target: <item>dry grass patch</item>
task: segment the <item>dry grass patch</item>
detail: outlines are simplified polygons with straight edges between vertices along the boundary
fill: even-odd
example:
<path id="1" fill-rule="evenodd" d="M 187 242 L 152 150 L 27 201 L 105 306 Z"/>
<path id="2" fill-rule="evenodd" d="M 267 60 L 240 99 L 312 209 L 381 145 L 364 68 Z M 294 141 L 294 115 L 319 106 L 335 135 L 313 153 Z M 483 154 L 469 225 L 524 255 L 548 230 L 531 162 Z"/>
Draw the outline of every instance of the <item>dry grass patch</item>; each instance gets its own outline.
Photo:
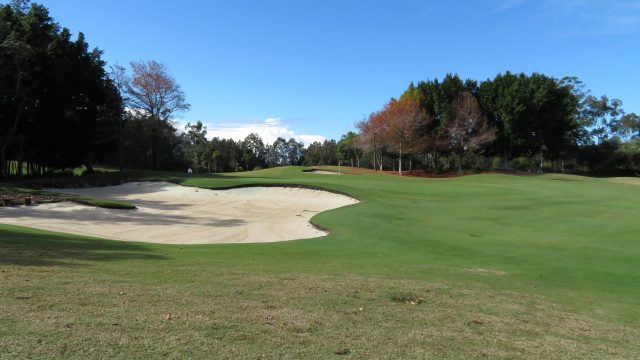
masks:
<path id="1" fill-rule="evenodd" d="M 506 275 L 509 273 L 502 271 L 493 269 L 475 268 L 464 269 L 468 272 L 479 275 Z"/>
<path id="2" fill-rule="evenodd" d="M 193 274 L 191 281 L 169 284 L 138 284 L 88 277 L 80 273 L 44 269 L 12 267 L 3 274 L 0 307 L 0 357 L 37 358 L 65 357 L 70 358 L 105 357 L 121 358 L 194 357 L 280 359 L 317 358 L 429 358 L 632 358 L 640 354 L 640 330 L 595 320 L 568 312 L 564 307 L 531 295 L 500 292 L 485 288 L 452 288 L 441 284 L 418 281 L 398 281 L 350 276 L 341 277 L 284 275 L 280 276 L 211 272 Z"/>
<path id="3" fill-rule="evenodd" d="M 616 183 L 640 186 L 640 178 L 626 177 L 613 177 L 615 178 L 610 178 L 609 181 Z"/>

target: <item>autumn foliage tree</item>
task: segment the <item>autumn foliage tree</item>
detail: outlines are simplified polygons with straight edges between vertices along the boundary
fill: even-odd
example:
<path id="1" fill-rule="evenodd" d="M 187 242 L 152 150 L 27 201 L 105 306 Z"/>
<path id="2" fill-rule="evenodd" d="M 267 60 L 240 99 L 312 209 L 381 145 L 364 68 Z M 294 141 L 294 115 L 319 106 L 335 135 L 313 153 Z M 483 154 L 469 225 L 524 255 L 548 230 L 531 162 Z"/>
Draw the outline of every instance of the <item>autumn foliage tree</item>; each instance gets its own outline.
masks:
<path id="1" fill-rule="evenodd" d="M 169 122 L 178 113 L 188 110 L 190 106 L 186 101 L 185 95 L 183 91 L 172 76 L 168 72 L 166 66 L 153 60 L 148 61 L 131 62 L 132 76 L 126 83 L 126 91 L 129 107 L 137 111 L 144 113 L 153 123 L 151 138 L 151 150 L 153 169 L 158 169 L 158 143 L 161 126 L 163 122 Z"/>
<path id="2" fill-rule="evenodd" d="M 398 100 L 392 99 L 381 112 L 380 116 L 385 124 L 384 127 L 384 139 L 387 144 L 398 156 L 398 172 L 402 176 L 402 160 L 405 155 L 413 153 L 417 148 L 416 146 L 419 139 L 419 134 L 418 130 L 424 123 L 428 122 L 429 118 L 426 112 L 420 105 L 419 101 L 411 99 L 404 99 Z"/>
<path id="3" fill-rule="evenodd" d="M 382 166 L 384 143 L 383 144 L 384 124 L 380 112 L 375 112 L 370 114 L 368 118 L 357 123 L 356 126 L 359 129 L 360 133 L 357 139 L 356 145 L 361 151 L 372 154 L 372 163 L 374 171 L 378 169 L 382 170 Z"/>
<path id="4" fill-rule="evenodd" d="M 464 91 L 454 102 L 453 107 L 453 116 L 445 125 L 446 132 L 450 147 L 457 154 L 458 160 L 458 171 L 462 171 L 462 161 L 463 157 L 466 152 L 473 152 L 482 146 L 495 140 L 496 138 L 496 129 L 490 125 L 482 113 L 479 104 L 472 95 Z"/>

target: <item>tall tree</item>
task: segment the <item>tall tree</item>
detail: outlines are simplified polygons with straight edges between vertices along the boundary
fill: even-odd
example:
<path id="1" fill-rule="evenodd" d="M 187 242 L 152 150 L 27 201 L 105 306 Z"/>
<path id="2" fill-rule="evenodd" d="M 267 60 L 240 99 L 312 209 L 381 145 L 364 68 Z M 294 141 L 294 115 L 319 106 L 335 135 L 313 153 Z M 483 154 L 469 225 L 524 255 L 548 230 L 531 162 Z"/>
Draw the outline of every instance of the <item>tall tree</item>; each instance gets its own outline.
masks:
<path id="1" fill-rule="evenodd" d="M 347 134 L 343 135 L 340 140 L 337 144 L 337 150 L 338 160 L 342 162 L 349 162 L 353 168 L 355 160 L 355 166 L 360 167 L 360 158 L 362 154 L 362 150 L 357 146 L 359 136 L 355 133 L 350 130 Z"/>
<path id="2" fill-rule="evenodd" d="M 454 150 L 458 158 L 458 171 L 462 171 L 462 161 L 465 153 L 474 151 L 484 145 L 496 139 L 496 132 L 495 128 L 491 127 L 483 115 L 477 102 L 471 94 L 465 92 L 460 95 L 454 103 L 453 113 L 452 118 L 446 123 L 446 128 L 451 148 Z"/>
<path id="3" fill-rule="evenodd" d="M 273 153 L 272 155 L 274 161 L 274 165 L 283 166 L 287 164 L 289 159 L 289 150 L 287 140 L 279 136 L 274 142 L 271 148 Z"/>
<path id="4" fill-rule="evenodd" d="M 245 164 L 247 170 L 253 170 L 258 164 L 262 164 L 264 162 L 265 152 L 265 146 L 263 141 L 259 135 L 255 133 L 250 133 L 252 134 L 247 135 L 242 144 L 242 152 L 243 160 Z"/>
<path id="5" fill-rule="evenodd" d="M 207 132 L 206 128 L 201 121 L 198 121 L 194 124 L 188 123 L 185 127 L 185 132 L 183 136 L 186 138 L 185 144 L 187 153 L 193 168 L 196 172 L 207 166 L 208 150 L 208 143 L 206 137 Z"/>
<path id="6" fill-rule="evenodd" d="M 10 5 L 0 5 L 0 176 L 10 176 L 9 164 L 13 163 L 14 173 L 21 177 L 23 170 L 33 175 L 56 169 L 69 169 L 83 164 L 91 171 L 93 161 L 114 150 L 116 129 L 114 120 L 122 113 L 121 99 L 114 85 L 105 72 L 100 49 L 90 49 L 82 32 L 73 40 L 70 31 L 54 22 L 45 7 L 35 4 L 28 7 L 26 1 L 15 1 Z"/>
<path id="7" fill-rule="evenodd" d="M 287 141 L 288 163 L 290 165 L 300 165 L 304 158 L 305 151 L 303 143 L 299 142 L 292 138 Z"/>
<path id="8" fill-rule="evenodd" d="M 131 62 L 132 76 L 126 87 L 129 98 L 129 106 L 134 109 L 144 112 L 154 123 L 151 139 L 152 164 L 154 169 L 158 169 L 158 157 L 157 155 L 159 134 L 161 127 L 161 123 L 171 121 L 176 114 L 187 110 L 191 107 L 186 101 L 185 94 L 172 76 L 169 75 L 165 66 L 155 61 L 151 60 L 149 61 Z"/>
<path id="9" fill-rule="evenodd" d="M 633 138 L 640 138 L 640 116 L 634 113 L 629 113 L 621 117 L 613 126 L 615 133 L 624 138 L 628 137 Z"/>
<path id="10" fill-rule="evenodd" d="M 360 132 L 358 139 L 357 146 L 364 152 L 368 152 L 372 153 L 373 161 L 372 163 L 374 171 L 382 170 L 382 162 L 385 145 L 383 138 L 386 130 L 385 127 L 386 125 L 383 117 L 380 112 L 374 112 L 369 115 L 367 119 L 359 122 L 356 125 Z"/>
<path id="11" fill-rule="evenodd" d="M 413 152 L 416 148 L 420 126 L 428 121 L 428 116 L 426 112 L 420 105 L 419 101 L 407 98 L 399 100 L 392 99 L 382 111 L 381 114 L 386 124 L 385 129 L 386 129 L 384 137 L 391 148 L 395 151 L 398 156 L 398 172 L 402 176 L 402 161 L 404 156 Z"/>

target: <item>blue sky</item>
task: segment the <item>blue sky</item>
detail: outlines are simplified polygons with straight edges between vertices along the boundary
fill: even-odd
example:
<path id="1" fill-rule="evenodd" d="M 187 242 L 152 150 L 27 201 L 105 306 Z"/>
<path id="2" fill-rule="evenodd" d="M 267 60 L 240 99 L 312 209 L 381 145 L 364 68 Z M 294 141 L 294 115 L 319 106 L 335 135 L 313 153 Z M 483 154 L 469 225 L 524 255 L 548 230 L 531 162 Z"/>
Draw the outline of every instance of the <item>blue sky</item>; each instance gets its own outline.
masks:
<path id="1" fill-rule="evenodd" d="M 481 80 L 507 70 L 515 72 L 540 72 L 557 77 L 571 75 L 580 77 L 595 95 L 605 94 L 622 100 L 626 112 L 640 112 L 640 58 L 640 0 L 500 0 L 478 1 L 261 1 L 41 0 L 56 20 L 74 33 L 84 32 L 90 44 L 104 50 L 104 58 L 110 64 L 151 59 L 164 63 L 183 88 L 193 108 L 181 116 L 183 122 L 201 120 L 208 126 L 210 135 L 239 138 L 254 130 L 270 141 L 275 136 L 293 136 L 306 142 L 324 137 L 338 138 L 367 114 L 378 109 L 390 98 L 399 95 L 411 81 L 441 78 L 449 72 Z"/>

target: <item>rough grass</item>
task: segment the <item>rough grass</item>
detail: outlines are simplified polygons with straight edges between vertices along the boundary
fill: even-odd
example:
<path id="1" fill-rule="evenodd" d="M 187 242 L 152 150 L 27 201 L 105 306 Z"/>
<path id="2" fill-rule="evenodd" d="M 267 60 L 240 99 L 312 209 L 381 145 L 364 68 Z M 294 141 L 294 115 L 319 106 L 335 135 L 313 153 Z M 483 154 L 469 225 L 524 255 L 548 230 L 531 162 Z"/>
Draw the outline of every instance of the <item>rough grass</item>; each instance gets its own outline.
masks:
<path id="1" fill-rule="evenodd" d="M 637 329 L 578 316 L 564 307 L 536 296 L 497 291 L 474 285 L 463 288 L 453 288 L 444 284 L 421 281 L 402 281 L 356 276 L 263 275 L 252 273 L 229 273 L 216 269 L 180 269 L 155 272 L 156 281 L 138 282 L 122 274 L 114 278 L 77 273 L 71 269 L 17 269 L 10 267 L 3 274 L 0 341 L 4 354 L 24 358 L 85 358 L 89 357 L 148 358 L 210 357 L 219 359 L 252 358 L 298 359 L 303 358 L 329 358 L 342 351 L 349 358 L 576 358 L 632 358 L 640 352 Z M 416 305 L 390 298 L 388 294 L 397 292 L 421 294 L 422 304 Z M 161 280 L 175 277 L 171 271 L 182 272 L 175 283 Z"/>
<path id="2" fill-rule="evenodd" d="M 297 184 L 317 186 L 351 194 L 363 202 L 316 215 L 313 221 L 332 230 L 330 237 L 270 244 L 174 246 L 111 241 L 53 233 L 0 224 L 0 358 L 112 357 L 117 358 L 524 358 L 636 358 L 640 356 L 640 267 L 639 221 L 640 195 L 638 188 L 601 179 L 552 175 L 539 176 L 483 175 L 446 179 L 405 178 L 361 172 L 356 176 L 318 176 L 303 173 L 301 168 L 281 168 L 238 174 L 188 177 L 182 174 L 147 173 L 135 175 L 138 179 L 161 180 L 209 188 L 256 184 Z M 102 174 L 98 181 L 118 181 L 132 174 Z"/>
<path id="3" fill-rule="evenodd" d="M 15 195 L 22 194 L 36 196 L 41 195 L 56 198 L 62 201 L 68 201 L 90 206 L 114 209 L 126 209 L 128 210 L 137 208 L 132 204 L 127 202 L 108 199 L 104 199 L 92 197 L 76 195 L 59 193 L 33 189 L 10 186 L 0 186 L 0 199 L 4 196 L 10 197 Z"/>

